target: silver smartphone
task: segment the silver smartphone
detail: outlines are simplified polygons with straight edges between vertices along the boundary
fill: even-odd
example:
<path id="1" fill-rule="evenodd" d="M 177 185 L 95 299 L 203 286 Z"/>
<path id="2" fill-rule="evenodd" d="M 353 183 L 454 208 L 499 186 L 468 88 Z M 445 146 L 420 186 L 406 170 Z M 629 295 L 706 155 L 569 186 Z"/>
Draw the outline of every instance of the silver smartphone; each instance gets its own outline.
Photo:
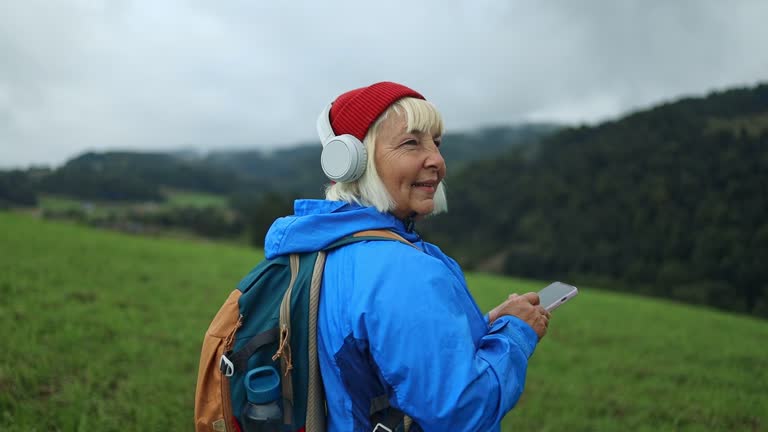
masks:
<path id="1" fill-rule="evenodd" d="M 538 292 L 540 300 L 540 305 L 550 312 L 566 302 L 578 294 L 578 289 L 574 286 L 559 282 L 554 282 L 549 285 Z"/>

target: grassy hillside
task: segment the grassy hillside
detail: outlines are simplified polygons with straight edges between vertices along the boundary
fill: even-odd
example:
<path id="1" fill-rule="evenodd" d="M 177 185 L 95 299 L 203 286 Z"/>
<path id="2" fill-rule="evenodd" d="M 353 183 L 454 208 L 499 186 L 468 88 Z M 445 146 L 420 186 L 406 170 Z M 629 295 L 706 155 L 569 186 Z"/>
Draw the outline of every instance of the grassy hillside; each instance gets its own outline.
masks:
<path id="1" fill-rule="evenodd" d="M 525 391 L 519 404 L 505 420 L 508 431 L 695 431 L 755 431 L 768 429 L 768 347 L 768 322 L 697 307 L 658 300 L 582 288 L 582 293 L 570 303 L 555 311 L 549 333 L 539 346 L 532 359 Z M 468 280 L 482 308 L 487 311 L 511 287 L 527 290 L 540 290 L 541 283 L 488 276 L 470 275 Z"/>
<path id="2" fill-rule="evenodd" d="M 45 222 L 19 215 L 0 213 L 0 351 L 0 431 L 71 430 L 127 431 L 166 430 L 192 430 L 193 399 L 200 342 L 210 319 L 238 280 L 262 257 L 257 251 L 219 244 L 133 237 L 60 223 Z M 505 430 L 654 430 L 762 430 L 768 427 L 768 350 L 768 322 L 670 303 L 596 291 L 582 287 L 582 295 L 556 312 L 549 334 L 532 358 L 526 390 L 517 408 L 505 420 Z M 511 292 L 538 289 L 542 283 L 470 274 L 470 285 L 485 311 Z"/>

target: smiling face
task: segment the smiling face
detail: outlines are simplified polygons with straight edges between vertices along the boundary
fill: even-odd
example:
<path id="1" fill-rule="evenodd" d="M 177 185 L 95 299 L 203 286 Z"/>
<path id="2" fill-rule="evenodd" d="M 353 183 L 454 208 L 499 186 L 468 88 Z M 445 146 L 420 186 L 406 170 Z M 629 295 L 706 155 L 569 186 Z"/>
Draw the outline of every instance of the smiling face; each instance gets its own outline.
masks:
<path id="1" fill-rule="evenodd" d="M 439 148 L 441 138 L 437 131 L 408 130 L 408 121 L 403 113 L 391 112 L 378 126 L 376 138 L 374 161 L 379 175 L 395 205 L 391 211 L 397 218 L 404 219 L 412 215 L 424 216 L 431 213 L 435 207 L 435 196 L 438 186 L 445 176 L 446 172 L 445 162 L 440 153 Z"/>

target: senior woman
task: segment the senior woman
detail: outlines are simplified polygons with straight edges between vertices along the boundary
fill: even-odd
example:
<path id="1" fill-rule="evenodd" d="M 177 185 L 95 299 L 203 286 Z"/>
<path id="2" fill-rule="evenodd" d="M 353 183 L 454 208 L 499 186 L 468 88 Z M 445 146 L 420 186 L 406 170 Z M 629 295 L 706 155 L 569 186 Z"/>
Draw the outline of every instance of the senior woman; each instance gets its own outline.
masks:
<path id="1" fill-rule="evenodd" d="M 382 82 L 342 94 L 321 114 L 318 125 L 324 147 L 322 159 L 323 168 L 333 181 L 326 189 L 326 200 L 297 200 L 294 215 L 278 219 L 269 230 L 265 243 L 266 257 L 321 249 L 339 239 L 365 230 L 389 230 L 407 241 L 362 241 L 328 252 L 320 300 L 318 324 L 318 352 L 328 411 L 328 431 L 365 431 L 394 429 L 393 424 L 409 423 L 410 431 L 480 431 L 499 430 L 501 419 L 514 406 L 523 391 L 528 359 L 547 330 L 549 314 L 539 306 L 537 294 L 512 295 L 484 317 L 470 293 L 459 265 L 434 245 L 423 240 L 413 228 L 415 220 L 448 210 L 443 182 L 447 168 L 440 151 L 443 122 L 436 108 L 419 93 L 398 83 Z"/>

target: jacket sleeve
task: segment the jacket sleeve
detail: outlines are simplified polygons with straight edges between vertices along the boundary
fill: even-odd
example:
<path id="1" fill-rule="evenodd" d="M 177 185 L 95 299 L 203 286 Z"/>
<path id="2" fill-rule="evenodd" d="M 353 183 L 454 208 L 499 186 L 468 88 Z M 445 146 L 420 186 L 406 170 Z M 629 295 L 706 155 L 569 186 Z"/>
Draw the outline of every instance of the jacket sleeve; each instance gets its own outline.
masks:
<path id="1" fill-rule="evenodd" d="M 390 403 L 409 415 L 426 431 L 479 431 L 498 430 L 501 419 L 516 403 L 523 391 L 528 359 L 534 351 L 538 338 L 532 328 L 518 318 L 507 316 L 499 318 L 490 327 L 466 288 L 464 280 L 448 269 L 442 261 L 415 251 L 404 251 L 400 244 L 398 252 L 370 265 L 365 279 L 376 284 L 362 314 L 359 330 L 368 341 L 370 351 L 383 379 L 391 388 Z"/>

